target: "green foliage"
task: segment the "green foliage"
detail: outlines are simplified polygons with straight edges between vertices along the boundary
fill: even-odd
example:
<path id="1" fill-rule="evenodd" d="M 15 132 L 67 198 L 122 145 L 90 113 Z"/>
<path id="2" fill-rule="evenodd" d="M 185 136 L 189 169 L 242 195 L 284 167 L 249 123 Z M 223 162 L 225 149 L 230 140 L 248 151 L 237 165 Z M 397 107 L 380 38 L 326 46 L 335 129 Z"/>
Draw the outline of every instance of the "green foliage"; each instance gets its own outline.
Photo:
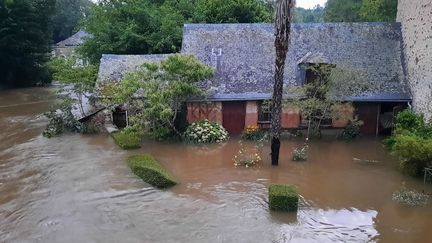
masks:
<path id="1" fill-rule="evenodd" d="M 86 31 L 92 34 L 92 38 L 88 39 L 81 48 L 81 52 L 93 63 L 98 63 L 103 53 L 122 54 L 150 54 L 179 52 L 181 45 L 183 24 L 187 22 L 224 23 L 237 23 L 270 22 L 272 14 L 261 0 L 168 0 L 162 1 L 140 0 L 103 0 L 91 9 L 89 16 L 84 21 L 84 26 Z"/>
<path id="2" fill-rule="evenodd" d="M 245 146 L 243 142 L 240 139 L 239 143 L 240 147 L 236 155 L 234 156 L 233 161 L 235 166 L 238 167 L 244 167 L 248 168 L 256 165 L 260 162 L 262 161 L 263 148 L 265 145 L 267 139 L 263 137 L 262 136 L 261 140 L 256 140 L 253 145 Z"/>
<path id="3" fill-rule="evenodd" d="M 394 153 L 402 159 L 401 163 L 401 167 L 402 171 L 412 176 L 419 176 L 423 175 L 423 171 L 424 167 L 428 166 L 432 161 L 432 138 L 425 139 L 414 134 L 399 134 L 395 136 L 395 144 L 393 145 L 393 149 Z"/>
<path id="4" fill-rule="evenodd" d="M 257 0 L 198 0 L 195 11 L 196 13 L 194 19 L 193 17 L 194 22 L 215 23 L 254 23 L 271 22 L 272 14 L 267 7 L 263 1 Z"/>
<path id="5" fill-rule="evenodd" d="M 241 136 L 243 140 L 257 141 L 262 139 L 265 135 L 265 133 L 264 132 L 260 130 L 258 126 L 247 126 L 245 130 L 243 131 Z"/>
<path id="6" fill-rule="evenodd" d="M 396 21 L 397 12 L 398 0 L 363 0 L 362 6 L 360 10 L 360 15 L 363 21 L 372 22 L 392 22 Z"/>
<path id="7" fill-rule="evenodd" d="M 55 106 L 53 110 L 46 114 L 50 121 L 47 127 L 43 133 L 44 136 L 51 137 L 66 132 L 95 133 L 100 130 L 100 124 L 97 124 L 92 121 L 85 124 L 79 123 L 72 111 L 78 109 L 83 117 L 84 115 L 83 100 L 86 95 L 87 94 L 93 91 L 94 83 L 96 78 L 97 70 L 96 66 L 77 66 L 73 59 L 54 58 L 49 61 L 49 68 L 54 78 L 58 80 L 61 84 L 59 90 L 57 91 L 58 97 L 61 101 L 59 106 Z"/>
<path id="8" fill-rule="evenodd" d="M 393 22 L 396 20 L 398 0 L 328 0 L 326 4 L 325 13 L 325 21 L 328 22 Z"/>
<path id="9" fill-rule="evenodd" d="M 414 111 L 410 110 L 404 110 L 397 115 L 396 120 L 396 133 L 402 133 L 405 131 L 419 135 L 419 136 L 432 137 L 432 134 L 431 134 L 427 131 L 429 126 L 425 123 L 424 116 L 421 114 L 415 113 Z"/>
<path id="10" fill-rule="evenodd" d="M 347 127 L 346 127 L 342 133 L 342 138 L 346 140 L 351 140 L 359 137 L 361 128 L 363 125 L 364 124 L 363 121 L 357 119 L 359 118 L 357 116 L 356 118 L 351 120 Z"/>
<path id="11" fill-rule="evenodd" d="M 413 176 L 423 176 L 424 168 L 432 164 L 432 125 L 425 123 L 423 115 L 410 110 L 406 110 L 399 113 L 396 118 L 396 128 L 393 135 L 384 141 L 385 146 L 401 159 L 400 168 L 403 173 Z"/>
<path id="12" fill-rule="evenodd" d="M 185 141 L 195 143 L 219 143 L 228 140 L 229 136 L 227 131 L 220 125 L 218 123 L 210 122 L 207 120 L 194 123 L 189 126 L 183 136 Z"/>
<path id="13" fill-rule="evenodd" d="M 135 108 L 141 112 L 131 116 L 131 123 L 145 130 L 156 139 L 163 140 L 181 135 L 176 126 L 176 122 L 180 116 L 184 102 L 191 96 L 199 96 L 203 93 L 194 83 L 210 77 L 214 74 L 212 68 L 201 63 L 193 56 L 176 54 L 171 56 L 166 60 L 159 63 L 149 63 L 145 64 L 137 71 L 126 75 L 122 82 L 102 85 L 101 90 L 101 95 L 109 98 L 104 101 L 107 106 L 111 107 L 115 107 L 119 105 L 124 105 Z"/>
<path id="14" fill-rule="evenodd" d="M 53 25 L 53 41 L 56 43 L 65 39 L 69 37 L 73 34 L 78 31 L 80 22 L 87 16 L 90 9 L 93 4 L 90 0 L 56 0 L 55 11 L 54 15 L 52 19 Z"/>
<path id="15" fill-rule="evenodd" d="M 93 35 L 83 45 L 80 50 L 92 63 L 98 63 L 102 53 L 125 54 L 136 54 L 167 53 L 176 52 L 180 50 L 182 34 L 182 25 L 184 21 L 183 16 L 170 6 L 156 4 L 149 0 L 103 0 L 91 9 L 89 16 L 84 21 L 85 30 Z"/>
<path id="16" fill-rule="evenodd" d="M 141 137 L 135 133 L 128 130 L 121 130 L 123 131 L 113 133 L 111 134 L 114 140 L 118 146 L 125 150 L 136 149 L 141 148 Z"/>
<path id="17" fill-rule="evenodd" d="M 318 5 L 312 9 L 296 8 L 295 7 L 294 14 L 294 22 L 299 23 L 319 23 L 324 22 L 324 20 L 325 8 L 321 6 Z"/>
<path id="18" fill-rule="evenodd" d="M 128 158 L 128 164 L 134 174 L 135 174 L 145 181 L 145 182 L 158 188 L 167 188 L 176 185 L 177 183 L 173 176 L 164 169 L 154 158 L 149 155 L 136 155 Z"/>
<path id="19" fill-rule="evenodd" d="M 16 0 L 12 1 L 0 1 L 0 86 L 15 87 L 21 87 L 46 84 L 50 82 L 50 76 L 46 64 L 50 50 L 51 30 L 51 17 L 54 10 L 55 0 Z"/>
<path id="20" fill-rule="evenodd" d="M 293 212 L 297 211 L 298 207 L 299 196 L 297 191 L 295 187 L 291 185 L 270 185 L 269 190 L 269 204 L 270 210 L 279 211 L 284 211 Z"/>
<path id="21" fill-rule="evenodd" d="M 84 98 L 90 93 L 94 91 L 95 82 L 97 75 L 97 67 L 93 65 L 84 66 L 78 64 L 76 59 L 70 58 L 69 59 L 63 58 L 52 58 L 49 63 L 49 67 L 51 72 L 54 79 L 60 82 L 61 86 L 58 92 L 60 98 L 65 98 L 70 99 L 73 101 L 71 105 L 78 108 L 82 116 L 86 116 L 83 106 Z"/>
<path id="22" fill-rule="evenodd" d="M 320 133 L 321 122 L 326 119 L 339 118 L 345 119 L 348 117 L 338 117 L 342 106 L 341 100 L 350 96 L 355 96 L 374 89 L 374 85 L 365 78 L 365 73 L 360 70 L 356 70 L 340 67 L 335 67 L 331 65 L 315 65 L 306 66 L 306 71 L 313 73 L 314 79 L 303 85 L 292 88 L 289 92 L 294 98 L 284 101 L 290 107 L 295 107 L 300 109 L 305 120 L 308 120 L 308 128 L 307 137 L 314 135 L 320 138 Z"/>
<path id="23" fill-rule="evenodd" d="M 397 202 L 400 204 L 409 206 L 413 207 L 418 206 L 423 206 L 427 205 L 430 196 L 426 194 L 407 189 L 405 185 L 405 183 L 403 183 L 401 189 L 392 194 L 392 200 Z"/>
<path id="24" fill-rule="evenodd" d="M 57 109 L 49 112 L 44 115 L 50 120 L 46 128 L 43 132 L 43 136 L 49 138 L 53 138 L 51 137 L 57 136 L 65 132 L 80 132 L 82 128 L 82 124 L 78 122 L 72 112 L 72 100 L 65 98 L 61 103 Z"/>
<path id="25" fill-rule="evenodd" d="M 360 9 L 361 9 L 363 0 L 328 0 L 326 4 L 325 12 L 325 16 L 324 18 L 326 22 L 361 22 Z"/>

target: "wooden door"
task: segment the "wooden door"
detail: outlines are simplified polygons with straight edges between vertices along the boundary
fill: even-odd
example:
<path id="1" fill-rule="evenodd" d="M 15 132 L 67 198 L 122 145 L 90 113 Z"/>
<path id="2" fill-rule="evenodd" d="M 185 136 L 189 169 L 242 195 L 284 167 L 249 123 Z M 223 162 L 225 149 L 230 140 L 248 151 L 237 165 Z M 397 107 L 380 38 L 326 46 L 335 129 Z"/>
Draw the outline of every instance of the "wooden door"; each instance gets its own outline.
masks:
<path id="1" fill-rule="evenodd" d="M 379 104 L 377 103 L 356 103 L 355 105 L 359 119 L 360 120 L 364 122 L 363 126 L 361 128 L 361 133 L 362 135 L 371 136 L 371 135 L 376 136 L 377 134 L 377 125 L 379 109 Z"/>
<path id="2" fill-rule="evenodd" d="M 223 114 L 223 125 L 227 130 L 230 134 L 239 134 L 244 130 L 245 126 L 246 104 L 246 102 L 223 102 L 222 108 Z"/>

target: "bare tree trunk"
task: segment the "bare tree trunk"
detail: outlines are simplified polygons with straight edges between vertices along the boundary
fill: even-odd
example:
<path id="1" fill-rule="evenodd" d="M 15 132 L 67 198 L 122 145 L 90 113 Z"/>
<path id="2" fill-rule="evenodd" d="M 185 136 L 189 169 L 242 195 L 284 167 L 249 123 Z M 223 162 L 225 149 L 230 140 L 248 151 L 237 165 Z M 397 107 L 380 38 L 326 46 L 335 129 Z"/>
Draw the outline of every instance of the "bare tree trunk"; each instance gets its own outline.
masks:
<path id="1" fill-rule="evenodd" d="M 280 141 L 281 125 L 282 102 L 283 86 L 285 62 L 288 50 L 289 40 L 291 29 L 292 10 L 293 10 L 295 4 L 295 0 L 277 0 L 275 24 L 276 33 L 275 44 L 276 51 L 275 72 L 275 79 L 272 103 L 272 118 L 271 135 L 272 133 L 271 149 L 272 165 L 277 166 L 279 162 Z"/>

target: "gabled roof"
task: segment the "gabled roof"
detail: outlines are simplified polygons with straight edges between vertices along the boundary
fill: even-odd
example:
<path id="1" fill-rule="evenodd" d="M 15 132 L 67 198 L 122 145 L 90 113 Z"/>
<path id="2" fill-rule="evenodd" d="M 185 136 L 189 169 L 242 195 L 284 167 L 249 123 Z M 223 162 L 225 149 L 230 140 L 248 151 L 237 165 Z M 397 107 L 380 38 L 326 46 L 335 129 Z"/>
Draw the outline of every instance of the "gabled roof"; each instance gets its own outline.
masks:
<path id="1" fill-rule="evenodd" d="M 56 46 L 58 47 L 77 46 L 82 45 L 85 39 L 85 38 L 90 36 L 91 35 L 84 31 L 80 31 L 78 32 L 66 39 L 57 43 Z"/>
<path id="2" fill-rule="evenodd" d="M 103 54 L 101 60 L 99 70 L 97 83 L 100 84 L 104 82 L 118 82 L 123 78 L 126 73 L 135 71 L 139 67 L 145 63 L 150 62 L 158 62 L 163 60 L 167 58 L 170 54 L 164 54 L 142 55 L 125 55 Z"/>
<path id="3" fill-rule="evenodd" d="M 368 95 L 372 99 L 395 94 L 409 100 L 410 96 L 402 66 L 402 55 L 401 32 L 399 23 L 319 23 L 315 24 L 293 24 L 292 29 L 292 35 L 285 67 L 285 87 L 301 84 L 303 78 L 300 63 L 327 63 L 350 69 L 363 71 L 376 88 L 373 92 L 361 94 L 358 98 L 367 99 Z M 272 24 L 185 24 L 184 29 L 182 53 L 192 54 L 205 63 L 214 67 L 217 71 L 216 77 L 201 84 L 204 90 L 210 90 L 210 97 L 233 96 L 246 98 L 251 94 L 265 96 L 272 93 L 275 56 L 274 39 L 274 29 Z"/>
<path id="4" fill-rule="evenodd" d="M 302 84 L 304 77 L 303 69 L 298 66 L 303 63 L 326 63 L 350 69 L 362 71 L 370 82 L 374 83 L 375 90 L 348 99 L 363 101 L 410 100 L 411 98 L 402 65 L 402 51 L 400 23 L 318 23 L 316 24 L 294 24 L 285 67 L 284 88 Z M 208 93 L 208 100 L 255 100 L 268 99 L 273 92 L 275 55 L 274 40 L 274 29 L 272 24 L 184 24 L 182 53 L 194 55 L 203 62 L 215 68 L 216 74 L 214 78 L 202 82 L 198 85 Z M 125 72 L 134 70 L 145 62 L 150 61 L 160 61 L 168 55 L 104 55 L 101 60 L 98 81 L 118 81 L 123 77 Z"/>

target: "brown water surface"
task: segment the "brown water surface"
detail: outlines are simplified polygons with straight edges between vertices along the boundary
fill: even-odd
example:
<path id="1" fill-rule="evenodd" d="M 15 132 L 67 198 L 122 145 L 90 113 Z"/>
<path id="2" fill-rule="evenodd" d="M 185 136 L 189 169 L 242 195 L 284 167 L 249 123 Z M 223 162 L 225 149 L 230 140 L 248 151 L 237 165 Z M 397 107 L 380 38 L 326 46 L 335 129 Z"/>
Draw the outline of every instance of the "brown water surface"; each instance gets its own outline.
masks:
<path id="1" fill-rule="evenodd" d="M 141 150 L 127 152 L 119 150 L 108 135 L 84 136 L 71 134 L 51 139 L 44 138 L 40 135 L 47 121 L 40 114 L 48 110 L 54 101 L 54 97 L 49 89 L 24 89 L 0 92 L 0 242 L 376 242 L 429 242 L 432 237 L 432 207 L 410 208 L 399 206 L 391 200 L 392 193 L 405 181 L 410 188 L 432 192 L 432 186 L 401 175 L 395 168 L 395 159 L 387 154 L 377 140 L 361 140 L 350 143 L 323 141 L 312 143 L 308 162 L 298 163 L 290 161 L 290 152 L 297 142 L 283 141 L 281 166 L 274 168 L 270 167 L 269 156 L 265 156 L 265 161 L 256 168 L 234 168 L 232 159 L 240 147 L 236 139 L 222 145 L 200 146 L 145 141 Z M 152 154 L 181 181 L 180 185 L 165 191 L 153 189 L 132 174 L 125 163 L 127 156 L 144 152 Z M 271 213 L 267 205 L 267 186 L 271 183 L 291 183 L 297 186 L 302 196 L 298 214 Z M 379 163 L 366 163 L 358 162 L 352 158 L 375 160 Z"/>

